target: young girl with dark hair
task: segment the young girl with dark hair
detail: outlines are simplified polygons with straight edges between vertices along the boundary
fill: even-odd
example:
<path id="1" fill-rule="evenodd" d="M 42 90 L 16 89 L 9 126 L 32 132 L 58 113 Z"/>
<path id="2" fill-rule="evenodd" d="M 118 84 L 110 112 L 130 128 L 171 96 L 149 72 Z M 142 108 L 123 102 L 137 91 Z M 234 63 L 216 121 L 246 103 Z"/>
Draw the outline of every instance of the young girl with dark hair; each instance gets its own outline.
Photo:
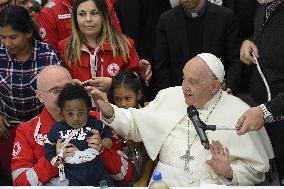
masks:
<path id="1" fill-rule="evenodd" d="M 139 76 L 137 76 L 134 72 L 130 71 L 124 71 L 126 72 L 121 72 L 117 74 L 114 78 L 113 76 L 111 86 L 110 92 L 112 100 L 114 104 L 121 108 L 128 108 L 132 107 L 135 108 L 139 108 L 139 104 L 142 97 L 142 90 Z"/>
<path id="2" fill-rule="evenodd" d="M 120 108 L 126 108 L 124 109 L 133 108 L 140 108 L 140 102 L 142 98 L 142 89 L 139 76 L 131 71 L 124 71 L 126 72 L 121 72 L 117 75 L 112 78 L 112 82 L 110 92 L 111 99 L 116 106 Z M 133 163 L 136 169 L 136 174 L 134 175 L 133 182 L 134 186 L 139 187 L 147 186 L 150 177 L 149 177 L 152 170 L 152 161 L 150 160 L 145 148 L 142 142 L 135 142 L 131 140 L 126 141 L 127 146 L 125 150 L 129 158 Z"/>

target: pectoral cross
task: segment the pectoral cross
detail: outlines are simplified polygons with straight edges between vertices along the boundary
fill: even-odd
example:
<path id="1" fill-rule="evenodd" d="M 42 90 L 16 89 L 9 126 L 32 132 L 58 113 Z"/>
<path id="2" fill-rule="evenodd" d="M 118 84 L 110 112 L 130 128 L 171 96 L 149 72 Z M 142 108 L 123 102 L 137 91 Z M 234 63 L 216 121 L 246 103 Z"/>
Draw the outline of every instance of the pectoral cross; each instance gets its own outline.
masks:
<path id="1" fill-rule="evenodd" d="M 191 160 L 194 160 L 194 156 L 191 156 L 190 153 L 190 149 L 189 147 L 186 151 L 186 153 L 184 155 L 180 156 L 181 160 L 184 160 L 185 161 L 184 170 L 186 173 L 191 173 L 191 171 L 189 169 L 189 164 Z"/>

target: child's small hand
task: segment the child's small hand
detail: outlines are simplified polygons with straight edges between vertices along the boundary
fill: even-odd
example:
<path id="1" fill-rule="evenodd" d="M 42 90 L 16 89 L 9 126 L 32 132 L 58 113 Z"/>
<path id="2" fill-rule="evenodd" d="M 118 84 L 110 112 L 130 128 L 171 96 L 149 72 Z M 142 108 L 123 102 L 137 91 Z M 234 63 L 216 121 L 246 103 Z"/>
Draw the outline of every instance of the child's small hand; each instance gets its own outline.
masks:
<path id="1" fill-rule="evenodd" d="M 112 140 L 109 138 L 105 138 L 102 140 L 102 144 L 104 148 L 111 149 L 112 147 Z"/>
<path id="2" fill-rule="evenodd" d="M 58 168 L 60 164 L 63 164 L 63 159 L 61 157 L 57 156 L 56 156 L 50 161 L 52 162 L 50 162 L 53 166 Z"/>
<path id="3" fill-rule="evenodd" d="M 63 163 L 62 158 L 58 157 L 57 160 L 54 165 L 55 167 L 59 167 L 59 165 Z"/>
<path id="4" fill-rule="evenodd" d="M 100 135 L 98 130 L 94 129 L 93 128 L 92 133 L 94 133 L 94 134 L 88 137 L 86 137 L 86 140 L 88 144 L 88 146 L 94 149 L 95 149 L 100 152 L 103 146 L 102 143 L 102 139 Z"/>
<path id="5" fill-rule="evenodd" d="M 63 157 L 65 157 L 72 156 L 76 150 L 78 150 L 74 145 L 69 143 L 70 144 L 67 144 L 63 152 Z M 61 149 L 63 146 L 63 141 L 62 139 L 58 139 L 56 146 L 56 152 L 57 156 L 59 154 Z"/>
<path id="6" fill-rule="evenodd" d="M 68 143 L 64 150 L 63 155 L 64 158 L 67 157 L 74 155 L 75 151 L 79 150 L 74 146 L 74 145 L 69 143 L 69 145 Z"/>

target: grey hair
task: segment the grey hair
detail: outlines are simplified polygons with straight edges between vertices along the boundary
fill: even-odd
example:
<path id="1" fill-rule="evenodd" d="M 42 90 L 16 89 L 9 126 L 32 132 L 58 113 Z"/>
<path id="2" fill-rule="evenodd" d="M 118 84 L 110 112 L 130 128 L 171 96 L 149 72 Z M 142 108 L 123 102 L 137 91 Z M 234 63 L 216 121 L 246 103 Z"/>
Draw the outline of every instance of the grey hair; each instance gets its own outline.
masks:
<path id="1" fill-rule="evenodd" d="M 206 80 L 211 84 L 213 84 L 214 81 L 218 81 L 219 83 L 220 84 L 216 85 L 217 88 L 214 87 L 214 92 L 215 90 L 214 94 L 216 94 L 216 93 L 221 87 L 222 82 L 220 82 L 216 76 L 208 66 L 207 71 L 206 69 L 203 73 L 205 74 L 203 75 L 208 77 L 204 80 Z"/>
<path id="2" fill-rule="evenodd" d="M 219 80 L 218 79 L 216 76 L 209 67 L 208 67 L 204 74 L 207 75 L 208 81 L 210 82 L 215 80 Z"/>

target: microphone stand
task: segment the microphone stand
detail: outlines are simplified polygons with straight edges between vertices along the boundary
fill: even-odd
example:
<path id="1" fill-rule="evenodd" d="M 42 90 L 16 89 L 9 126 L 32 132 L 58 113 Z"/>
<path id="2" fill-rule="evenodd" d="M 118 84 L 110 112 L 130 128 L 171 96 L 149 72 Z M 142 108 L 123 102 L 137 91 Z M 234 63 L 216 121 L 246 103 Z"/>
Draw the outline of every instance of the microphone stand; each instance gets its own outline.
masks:
<path id="1" fill-rule="evenodd" d="M 187 112 L 188 110 L 188 115 L 192 121 L 195 128 L 200 138 L 201 143 L 204 147 L 205 149 L 209 150 L 210 148 L 209 142 L 206 135 L 205 131 L 208 130 L 214 131 L 217 130 L 236 130 L 236 128 L 231 128 L 223 126 L 216 127 L 218 126 L 214 125 L 207 125 L 202 121 L 199 119 L 198 112 L 194 106 L 193 107 L 195 108 L 192 108 L 189 110 L 190 107 L 188 107 Z M 198 119 L 194 121 L 192 120 L 194 116 L 197 116 Z"/>
<path id="2" fill-rule="evenodd" d="M 213 131 L 220 130 L 238 130 L 235 128 L 231 128 L 224 126 L 217 127 L 216 125 L 206 125 L 203 121 L 199 122 L 201 123 L 200 126 L 201 124 L 201 129 L 205 130 L 203 131 L 209 130 Z M 209 150 L 210 148 L 208 139 L 207 141 L 201 141 L 201 142 L 205 149 Z"/>
<path id="3" fill-rule="evenodd" d="M 208 130 L 214 131 L 217 130 L 238 130 L 235 128 L 231 128 L 224 126 L 218 126 L 218 127 L 215 125 L 207 125 L 204 123 L 203 122 L 202 127 L 205 131 Z"/>

